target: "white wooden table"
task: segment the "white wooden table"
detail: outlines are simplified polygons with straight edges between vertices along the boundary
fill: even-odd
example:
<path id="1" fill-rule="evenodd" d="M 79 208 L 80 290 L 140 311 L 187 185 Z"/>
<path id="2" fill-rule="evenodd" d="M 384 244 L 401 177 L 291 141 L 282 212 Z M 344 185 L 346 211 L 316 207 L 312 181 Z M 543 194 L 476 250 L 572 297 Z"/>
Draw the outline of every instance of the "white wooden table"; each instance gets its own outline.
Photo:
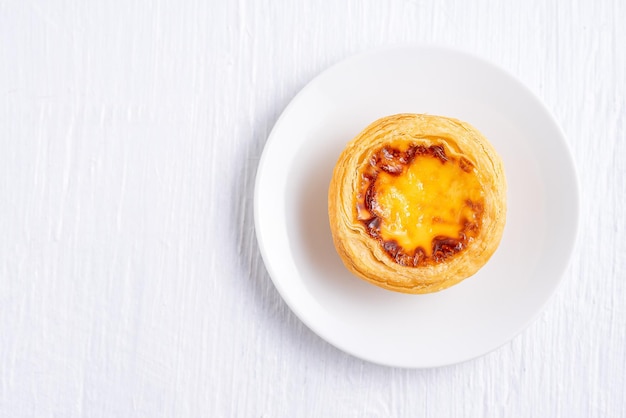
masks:
<path id="1" fill-rule="evenodd" d="M 0 357 L 0 417 L 296 417 L 403 416 L 626 417 L 626 38 L 626 3 L 620 0 L 528 1 L 350 1 L 342 2 L 157 0 L 153 1 L 0 0 Z M 340 352 L 308 330 L 286 307 L 264 269 L 253 230 L 252 197 L 256 164 L 272 126 L 291 98 L 320 71 L 352 54 L 376 47 L 409 42 L 439 43 L 475 53 L 512 72 L 548 105 L 565 131 L 579 171 L 582 196 L 582 223 L 576 252 L 559 289 L 537 321 L 512 342 L 480 359 L 440 369 L 403 371 L 370 364 Z"/>

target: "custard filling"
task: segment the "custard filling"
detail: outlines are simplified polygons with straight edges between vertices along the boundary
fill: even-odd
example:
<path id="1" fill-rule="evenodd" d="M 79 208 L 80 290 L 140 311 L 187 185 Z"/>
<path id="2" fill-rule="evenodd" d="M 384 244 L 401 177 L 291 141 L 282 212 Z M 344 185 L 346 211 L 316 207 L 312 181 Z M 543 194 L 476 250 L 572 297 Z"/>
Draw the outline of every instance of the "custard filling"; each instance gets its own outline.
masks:
<path id="1" fill-rule="evenodd" d="M 450 152 L 443 144 L 426 146 L 406 141 L 397 141 L 374 152 L 362 168 L 356 204 L 356 216 L 364 225 L 369 235 L 378 241 L 387 254 L 400 265 L 415 267 L 435 262 L 440 262 L 463 251 L 478 234 L 481 225 L 484 202 L 484 193 L 473 164 L 466 158 Z"/>

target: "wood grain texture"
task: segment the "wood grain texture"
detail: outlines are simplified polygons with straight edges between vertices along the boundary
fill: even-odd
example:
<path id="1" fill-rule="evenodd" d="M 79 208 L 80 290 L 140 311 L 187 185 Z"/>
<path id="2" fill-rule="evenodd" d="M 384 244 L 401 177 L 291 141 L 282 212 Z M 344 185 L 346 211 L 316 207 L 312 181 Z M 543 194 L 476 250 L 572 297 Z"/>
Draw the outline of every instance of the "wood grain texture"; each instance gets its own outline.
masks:
<path id="1" fill-rule="evenodd" d="M 528 1 L 345 1 L 157 1 L 0 0 L 0 257 L 0 417 L 122 417 L 239 416 L 244 417 L 373 416 L 422 416 L 607 417 L 626 416 L 626 218 L 626 28 L 626 3 L 620 0 Z M 394 369 L 370 364 L 340 352 L 312 333 L 291 313 L 274 288 L 260 258 L 253 227 L 252 196 L 257 162 L 273 123 L 296 92 L 322 70 L 352 54 L 372 48 L 407 42 L 437 43 L 479 54 L 516 75 L 548 105 L 565 131 L 580 173 L 582 221 L 577 248 L 562 285 L 539 317 L 521 336 L 485 357 L 456 366 L 422 371 Z"/>

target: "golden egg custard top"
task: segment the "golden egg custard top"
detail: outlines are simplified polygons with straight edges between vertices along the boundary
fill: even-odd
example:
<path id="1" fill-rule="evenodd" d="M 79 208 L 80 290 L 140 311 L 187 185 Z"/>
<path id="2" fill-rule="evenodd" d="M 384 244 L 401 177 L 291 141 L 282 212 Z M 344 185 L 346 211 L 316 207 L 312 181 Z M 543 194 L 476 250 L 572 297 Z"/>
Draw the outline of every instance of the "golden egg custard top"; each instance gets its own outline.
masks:
<path id="1" fill-rule="evenodd" d="M 378 241 L 387 254 L 397 263 L 403 266 L 415 267 L 440 262 L 463 251 L 478 234 L 480 229 L 484 204 L 484 193 L 473 164 L 466 157 L 456 155 L 448 150 L 443 144 L 427 146 L 405 141 L 396 141 L 375 151 L 361 168 L 359 192 L 356 197 L 356 216 L 364 225 L 370 236 Z"/>

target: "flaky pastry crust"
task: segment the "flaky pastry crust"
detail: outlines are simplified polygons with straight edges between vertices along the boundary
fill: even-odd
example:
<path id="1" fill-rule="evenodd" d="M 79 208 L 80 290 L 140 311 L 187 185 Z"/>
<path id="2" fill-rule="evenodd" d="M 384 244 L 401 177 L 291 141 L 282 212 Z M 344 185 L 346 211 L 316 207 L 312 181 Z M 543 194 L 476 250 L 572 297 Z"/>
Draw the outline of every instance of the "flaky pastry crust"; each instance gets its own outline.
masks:
<path id="1" fill-rule="evenodd" d="M 467 123 L 447 117 L 418 114 L 399 114 L 382 118 L 374 122 L 349 142 L 339 158 L 335 167 L 329 189 L 328 202 L 329 219 L 335 247 L 347 269 L 359 277 L 385 289 L 406 293 L 430 293 L 450 287 L 471 276 L 484 266 L 498 247 L 504 230 L 506 213 L 506 181 L 502 162 L 492 145 L 473 127 Z M 473 173 L 482 187 L 483 197 L 480 226 L 474 237 L 467 242 L 462 251 L 438 261 L 417 265 L 403 265 L 394 260 L 359 217 L 357 209 L 358 196 L 362 194 L 362 178 L 364 170 L 374 153 L 393 141 L 405 141 L 414 145 L 428 147 L 443 146 L 451 158 L 462 158 L 471 162 Z"/>

